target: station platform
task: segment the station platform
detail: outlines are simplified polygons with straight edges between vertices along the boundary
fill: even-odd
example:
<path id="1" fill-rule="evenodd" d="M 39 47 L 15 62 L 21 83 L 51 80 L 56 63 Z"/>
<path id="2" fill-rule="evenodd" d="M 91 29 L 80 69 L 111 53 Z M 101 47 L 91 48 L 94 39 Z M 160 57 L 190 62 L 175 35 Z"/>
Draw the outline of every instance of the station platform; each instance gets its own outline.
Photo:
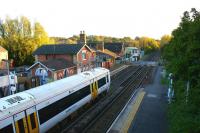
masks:
<path id="1" fill-rule="evenodd" d="M 168 129 L 167 118 L 167 88 L 161 84 L 160 79 L 161 81 L 161 67 L 156 67 L 158 68 L 155 73 L 155 76 L 152 83 L 148 85 L 143 88 L 138 89 L 132 96 L 132 97 L 129 101 L 113 124 L 108 131 L 108 133 L 167 133 Z"/>
<path id="2" fill-rule="evenodd" d="M 142 65 L 151 66 L 158 66 L 158 62 L 156 61 L 139 61 L 131 63 L 135 65 L 139 65 L 144 66 Z"/>

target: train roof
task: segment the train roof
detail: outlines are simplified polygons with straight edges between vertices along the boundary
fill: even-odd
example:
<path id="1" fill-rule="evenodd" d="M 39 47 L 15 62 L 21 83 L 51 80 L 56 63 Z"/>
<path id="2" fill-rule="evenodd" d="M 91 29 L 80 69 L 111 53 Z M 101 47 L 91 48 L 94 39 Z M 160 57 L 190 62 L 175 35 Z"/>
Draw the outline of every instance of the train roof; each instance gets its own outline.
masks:
<path id="1" fill-rule="evenodd" d="M 6 115 L 13 114 L 18 111 L 21 110 L 25 109 L 25 108 L 33 106 L 33 105 L 41 102 L 51 98 L 56 95 L 58 95 L 68 91 L 69 93 L 77 90 L 78 89 L 73 89 L 77 86 L 91 80 L 92 79 L 108 72 L 109 72 L 109 70 L 104 68 L 98 67 L 100 68 L 91 69 L 93 70 L 83 72 L 79 74 L 75 75 L 59 80 L 40 86 L 31 89 L 23 92 L 17 93 L 13 95 L 8 96 L 0 99 L 0 120 L 2 119 L 1 117 Z"/>
<path id="2" fill-rule="evenodd" d="M 37 87 L 34 89 L 28 90 L 27 93 L 29 93 L 33 95 L 36 99 L 37 104 L 38 103 L 50 98 L 54 96 L 62 93 L 68 91 L 72 92 L 77 90 L 73 90 L 79 85 L 91 80 L 92 79 L 95 77 L 97 77 L 109 71 L 110 70 L 108 70 L 104 68 L 95 68 L 90 71 L 86 71 L 79 74 L 75 75 L 59 80 L 46 84 L 42 86 Z M 39 90 L 41 91 L 38 91 Z"/>
<path id="3" fill-rule="evenodd" d="M 36 99 L 32 95 L 25 92 L 20 92 L 22 93 L 19 93 L 5 97 L 0 99 L 0 120 L 4 117 L 8 116 L 12 114 L 14 114 L 14 112 L 19 111 L 17 112 L 22 111 L 23 111 L 24 108 L 28 108 L 34 105 L 34 99 Z"/>

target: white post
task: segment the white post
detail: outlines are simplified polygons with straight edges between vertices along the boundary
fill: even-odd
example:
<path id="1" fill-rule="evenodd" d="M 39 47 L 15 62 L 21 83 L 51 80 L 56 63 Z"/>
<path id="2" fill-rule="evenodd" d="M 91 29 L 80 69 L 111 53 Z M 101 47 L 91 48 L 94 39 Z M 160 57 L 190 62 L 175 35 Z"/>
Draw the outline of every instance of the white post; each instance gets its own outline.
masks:
<path id="1" fill-rule="evenodd" d="M 169 76 L 169 80 L 170 80 L 169 84 L 168 93 L 168 102 L 171 103 L 171 99 L 172 99 L 174 95 L 174 91 L 172 86 L 173 82 L 172 73 L 170 73 Z"/>
<path id="2" fill-rule="evenodd" d="M 188 80 L 187 82 L 186 95 L 186 105 L 188 103 L 188 99 L 189 91 L 189 87 L 190 85 Z"/>

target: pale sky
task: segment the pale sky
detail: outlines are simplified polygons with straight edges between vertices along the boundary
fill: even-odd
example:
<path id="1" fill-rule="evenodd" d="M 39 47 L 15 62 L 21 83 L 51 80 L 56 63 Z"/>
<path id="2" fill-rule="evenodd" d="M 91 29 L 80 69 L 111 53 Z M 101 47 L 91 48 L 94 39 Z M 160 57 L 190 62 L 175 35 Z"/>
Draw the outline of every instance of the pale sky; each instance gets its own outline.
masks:
<path id="1" fill-rule="evenodd" d="M 129 36 L 133 38 L 136 36 L 145 36 L 152 37 L 158 39 L 165 34 L 171 34 L 171 31 L 177 27 L 180 21 L 180 19 L 184 11 L 189 11 L 193 7 L 200 11 L 200 0 L 0 0 L 0 18 L 3 19 L 7 16 L 10 16 L 11 18 L 15 18 L 23 15 L 27 17 L 33 22 L 37 21 L 41 23 L 49 35 L 49 36 L 53 36 L 70 37 L 74 35 L 78 35 L 81 30 L 85 30 L 87 35 L 103 35 L 116 37 L 120 37 Z"/>

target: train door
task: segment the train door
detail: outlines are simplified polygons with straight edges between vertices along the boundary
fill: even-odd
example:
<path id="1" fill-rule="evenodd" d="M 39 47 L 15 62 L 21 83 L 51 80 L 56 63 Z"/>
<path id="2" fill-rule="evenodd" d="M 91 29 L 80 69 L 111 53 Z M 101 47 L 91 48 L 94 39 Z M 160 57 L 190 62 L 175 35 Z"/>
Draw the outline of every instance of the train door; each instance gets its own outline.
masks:
<path id="1" fill-rule="evenodd" d="M 24 111 L 19 113 L 14 115 L 14 119 L 15 125 L 16 133 L 28 133 L 27 121 L 26 120 L 25 112 Z"/>
<path id="2" fill-rule="evenodd" d="M 98 88 L 97 81 L 94 80 L 92 83 L 91 85 L 90 83 L 90 87 L 92 96 L 93 101 L 97 96 L 98 94 Z"/>
<path id="3" fill-rule="evenodd" d="M 28 129 L 30 133 L 38 133 L 39 131 L 39 127 L 38 123 L 37 112 L 35 111 L 37 111 L 35 106 L 32 107 L 26 110 L 27 120 L 28 125 Z"/>

